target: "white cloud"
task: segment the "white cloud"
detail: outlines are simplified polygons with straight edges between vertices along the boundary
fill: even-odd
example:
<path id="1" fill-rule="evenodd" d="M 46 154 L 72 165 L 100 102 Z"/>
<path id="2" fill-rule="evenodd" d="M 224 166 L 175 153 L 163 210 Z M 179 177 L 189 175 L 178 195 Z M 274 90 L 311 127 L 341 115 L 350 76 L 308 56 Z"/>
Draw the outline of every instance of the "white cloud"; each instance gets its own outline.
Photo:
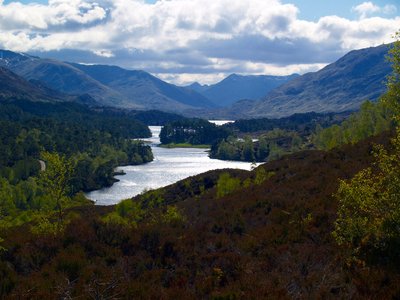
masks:
<path id="1" fill-rule="evenodd" d="M 377 13 L 389 14 L 395 12 L 396 6 L 380 7 L 371 2 L 365 2 L 352 9 L 361 16 L 359 20 L 351 20 L 334 16 L 323 17 L 314 22 L 300 19 L 298 8 L 292 4 L 284 4 L 278 0 L 179 0 L 159 1 L 151 5 L 141 0 L 50 0 L 48 5 L 36 4 L 24 5 L 16 1 L 6 5 L 0 0 L 0 46 L 11 50 L 40 53 L 44 56 L 48 53 L 66 53 L 65 51 L 77 51 L 81 54 L 88 53 L 86 63 L 100 62 L 117 64 L 130 68 L 140 68 L 162 75 L 178 82 L 186 82 L 203 75 L 205 81 L 233 72 L 251 74 L 267 73 L 272 74 L 288 74 L 292 72 L 305 72 L 333 61 L 349 50 L 370 46 L 392 41 L 391 35 L 400 28 L 400 17 L 368 17 Z M 68 61 L 69 57 L 58 57 Z"/>
<path id="2" fill-rule="evenodd" d="M 98 56 L 109 58 L 111 58 L 115 56 L 112 51 L 106 50 L 95 50 L 92 52 Z"/>
<path id="3" fill-rule="evenodd" d="M 389 4 L 382 7 L 379 6 L 370 1 L 366 2 L 364 2 L 352 8 L 352 10 L 359 14 L 361 19 L 363 19 L 370 15 L 373 15 L 378 13 L 389 14 L 393 14 L 397 11 L 397 7 L 395 5 L 391 5 Z"/>

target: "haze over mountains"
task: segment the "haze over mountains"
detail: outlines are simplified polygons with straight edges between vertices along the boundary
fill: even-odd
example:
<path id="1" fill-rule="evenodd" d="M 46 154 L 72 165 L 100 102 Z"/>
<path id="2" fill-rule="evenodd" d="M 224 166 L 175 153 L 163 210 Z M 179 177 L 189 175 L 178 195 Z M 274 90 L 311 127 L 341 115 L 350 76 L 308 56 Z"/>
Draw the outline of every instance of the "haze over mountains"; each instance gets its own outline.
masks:
<path id="1" fill-rule="evenodd" d="M 126 99 L 131 99 L 142 108 L 175 111 L 175 110 L 182 111 L 189 108 L 212 108 L 217 106 L 214 103 L 198 93 L 188 89 L 167 83 L 148 73 L 143 71 L 131 70 L 127 70 L 116 66 L 96 65 L 70 64 L 74 67 L 82 71 L 95 80 L 119 93 Z"/>
<path id="2" fill-rule="evenodd" d="M 311 112 L 338 112 L 357 109 L 364 100 L 375 100 L 387 90 L 384 83 L 391 70 L 390 64 L 386 60 L 388 45 L 353 51 L 319 71 L 300 76 L 296 74 L 285 76 L 245 76 L 234 74 L 213 85 L 205 86 L 196 83 L 186 87 L 180 87 L 166 82 L 144 71 L 128 70 L 116 66 L 100 65 L 85 65 L 40 58 L 4 50 L 0 50 L 0 66 L 8 69 L 21 77 L 1 69 L 2 83 L 0 93 L 4 95 L 21 91 L 21 95 L 48 100 L 52 98 L 83 102 L 90 105 L 145 110 L 155 109 L 170 112 L 176 112 L 193 116 L 206 116 L 239 118 L 288 116 L 294 113 Z"/>
<path id="3" fill-rule="evenodd" d="M 7 68 L 26 79 L 40 81 L 50 88 L 63 93 L 75 95 L 88 94 L 100 105 L 133 109 L 156 109 L 168 111 L 181 111 L 198 107 L 205 108 L 210 108 L 215 106 L 211 101 L 193 91 L 167 83 L 143 71 L 129 71 L 118 67 L 95 65 L 88 66 L 35 57 L 8 51 L 0 51 L 0 65 Z"/>
<path id="4" fill-rule="evenodd" d="M 232 74 L 214 85 L 201 85 L 197 82 L 187 87 L 200 93 L 220 106 L 227 106 L 231 105 L 237 101 L 244 99 L 258 100 L 268 94 L 272 90 L 293 79 L 299 76 L 298 74 L 294 74 L 287 76 L 254 75 L 249 75 L 245 76 L 236 74 Z"/>

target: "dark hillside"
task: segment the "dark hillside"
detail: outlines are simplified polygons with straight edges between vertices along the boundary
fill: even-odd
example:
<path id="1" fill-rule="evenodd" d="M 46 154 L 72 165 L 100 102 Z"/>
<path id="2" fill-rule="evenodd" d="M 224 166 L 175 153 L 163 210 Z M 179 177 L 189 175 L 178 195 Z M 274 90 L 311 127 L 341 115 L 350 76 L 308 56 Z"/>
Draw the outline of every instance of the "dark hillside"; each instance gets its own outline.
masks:
<path id="1" fill-rule="evenodd" d="M 382 45 L 380 46 L 351 51 L 337 61 L 316 72 L 308 73 L 298 77 L 284 84 L 273 90 L 261 100 L 249 104 L 245 101 L 242 106 L 239 103 L 232 108 L 235 112 L 238 110 L 252 117 L 267 117 L 274 118 L 292 115 L 295 113 L 301 113 L 313 111 L 318 112 L 340 112 L 352 110 L 357 110 L 364 101 L 369 100 L 374 101 L 387 91 L 385 84 L 387 77 L 391 72 L 391 65 L 386 58 L 391 45 Z"/>
<path id="2" fill-rule="evenodd" d="M 346 299 L 398 298 L 400 294 L 400 278 L 398 272 L 383 266 L 347 266 L 331 235 L 336 214 L 337 203 L 331 195 L 338 188 L 338 178 L 349 178 L 359 170 L 370 165 L 373 159 L 371 153 L 373 143 L 389 144 L 389 133 L 356 144 L 328 152 L 308 151 L 294 154 L 261 166 L 252 172 L 223 170 L 210 172 L 190 178 L 160 190 L 149 192 L 134 199 L 136 203 L 141 203 L 142 209 L 133 209 L 139 221 L 134 227 L 115 221 L 102 222 L 99 217 L 112 209 L 103 207 L 80 208 L 62 235 L 57 236 L 31 235 L 24 227 L 5 234 L 2 245 L 9 250 L 1 253 L 0 272 L 3 277 L 0 293 L 17 298 L 57 298 L 81 296 L 88 298 L 186 299 Z M 240 178 L 241 186 L 231 193 L 220 194 L 222 178 L 228 173 L 230 178 Z M 130 211 L 119 206 L 120 215 Z M 167 209 L 165 204 L 175 204 Z"/>

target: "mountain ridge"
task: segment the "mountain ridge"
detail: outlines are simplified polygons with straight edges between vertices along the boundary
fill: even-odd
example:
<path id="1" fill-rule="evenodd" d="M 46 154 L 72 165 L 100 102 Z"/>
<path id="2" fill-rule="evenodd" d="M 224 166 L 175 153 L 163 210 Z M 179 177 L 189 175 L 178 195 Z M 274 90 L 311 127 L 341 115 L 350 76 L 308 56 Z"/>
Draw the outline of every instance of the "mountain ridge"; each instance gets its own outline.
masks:
<path id="1" fill-rule="evenodd" d="M 300 113 L 312 111 L 319 112 L 338 112 L 350 110 L 357 110 L 363 101 L 369 100 L 376 101 L 386 90 L 385 79 L 391 72 L 391 67 L 386 58 L 390 45 L 382 45 L 377 47 L 373 47 L 351 51 L 333 63 L 316 72 L 310 72 L 292 80 L 273 90 L 263 99 L 246 108 L 245 114 L 252 117 L 282 117 L 290 115 L 294 113 Z M 234 109 L 240 109 L 239 106 Z"/>
<path id="2" fill-rule="evenodd" d="M 64 62 L 56 60 L 37 57 L 5 50 L 0 50 L 0 66 L 4 67 L 12 71 L 28 80 L 40 81 L 53 90 L 72 95 L 77 95 L 86 94 L 93 98 L 98 105 L 144 110 L 149 109 L 160 109 L 165 111 L 180 112 L 188 109 L 205 108 L 212 108 L 214 105 L 204 97 L 197 93 L 165 82 L 144 71 L 132 71 L 123 69 L 115 66 L 93 65 L 87 66 L 74 63 Z M 110 81 L 108 86 L 86 73 L 92 68 L 103 68 L 102 72 L 106 74 L 110 69 L 115 70 L 124 75 L 128 74 L 132 80 L 132 74 L 138 74 L 146 81 L 136 82 L 129 81 L 121 82 Z M 100 75 L 95 77 L 101 79 Z"/>
<path id="3" fill-rule="evenodd" d="M 228 76 L 219 82 L 211 85 L 202 85 L 196 82 L 188 86 L 187 87 L 200 93 L 212 101 L 217 105 L 223 107 L 231 105 L 237 101 L 245 99 L 248 100 L 258 100 L 266 95 L 275 88 L 299 76 L 298 74 L 293 74 L 285 76 L 263 75 L 242 75 L 234 73 Z"/>

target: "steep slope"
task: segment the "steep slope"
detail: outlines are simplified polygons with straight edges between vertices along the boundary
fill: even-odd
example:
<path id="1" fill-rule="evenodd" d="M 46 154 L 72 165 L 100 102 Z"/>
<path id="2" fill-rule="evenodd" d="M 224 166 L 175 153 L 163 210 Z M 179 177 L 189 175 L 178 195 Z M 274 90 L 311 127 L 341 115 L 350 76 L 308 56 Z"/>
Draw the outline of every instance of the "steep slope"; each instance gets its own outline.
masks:
<path id="1" fill-rule="evenodd" d="M 148 109 L 158 109 L 170 111 L 187 109 L 195 107 L 210 108 L 215 106 L 211 101 L 194 91 L 167 83 L 144 71 L 128 70 L 116 66 L 96 65 L 71 64 L 103 84 L 117 91 L 126 97 L 133 99 Z"/>
<path id="2" fill-rule="evenodd" d="M 220 106 L 228 106 L 239 100 L 245 99 L 252 100 L 257 100 L 266 95 L 273 89 L 299 76 L 300 75 L 295 74 L 287 76 L 271 76 L 265 75 L 251 76 L 247 76 L 232 74 L 220 82 L 210 86 L 192 85 L 191 88 L 196 90 L 215 103 Z"/>
<path id="3" fill-rule="evenodd" d="M 201 95 L 193 91 L 167 83 L 143 71 L 130 71 L 118 67 L 95 65 L 90 66 L 47 59 L 43 59 L 28 55 L 4 50 L 0 50 L 0 66 L 7 68 L 28 80 L 40 81 L 50 88 L 60 92 L 75 95 L 87 94 L 91 97 L 100 105 L 133 109 L 157 109 L 166 111 L 179 112 L 190 109 L 215 107 L 213 103 Z"/>
<path id="4" fill-rule="evenodd" d="M 386 91 L 385 81 L 386 77 L 391 71 L 390 63 L 386 61 L 386 56 L 389 48 L 387 44 L 381 46 L 352 51 L 334 63 L 329 65 L 317 72 L 309 73 L 294 79 L 283 85 L 273 90 L 262 100 L 254 103 L 249 107 L 244 108 L 247 115 L 253 117 L 278 117 L 287 116 L 296 113 L 315 111 L 316 112 L 338 112 L 358 109 L 361 103 L 366 100 L 375 100 Z M 241 110 L 240 105 L 234 108 L 234 110 Z"/>
<path id="5" fill-rule="evenodd" d="M 46 87 L 42 86 L 36 82 L 30 82 L 19 76 L 6 68 L 0 67 L 0 99 L 5 100 L 18 100 L 42 101 L 65 101 L 70 100 L 70 98 Z"/>
<path id="6" fill-rule="evenodd" d="M 133 102 L 128 102 L 125 97 L 113 90 L 90 77 L 83 72 L 68 64 L 56 60 L 44 59 L 23 54 L 15 53 L 8 51 L 0 51 L 0 61 L 0 65 L 7 68 L 28 80 L 40 81 L 50 88 L 60 92 L 72 95 L 76 95 L 87 94 L 94 98 L 99 104 L 113 106 L 124 106 L 132 108 L 142 108 Z"/>

